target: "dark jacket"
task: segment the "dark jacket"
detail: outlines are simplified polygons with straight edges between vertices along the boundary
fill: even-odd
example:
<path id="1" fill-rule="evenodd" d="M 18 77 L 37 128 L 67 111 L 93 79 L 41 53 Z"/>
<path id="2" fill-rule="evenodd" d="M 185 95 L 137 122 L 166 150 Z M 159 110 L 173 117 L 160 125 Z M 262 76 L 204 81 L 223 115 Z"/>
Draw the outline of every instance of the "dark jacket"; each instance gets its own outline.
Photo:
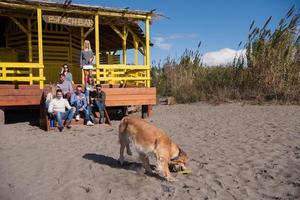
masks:
<path id="1" fill-rule="evenodd" d="M 95 101 L 98 101 L 104 104 L 105 106 L 106 95 L 104 91 L 103 93 L 102 89 L 100 93 L 96 90 L 93 97 Z"/>

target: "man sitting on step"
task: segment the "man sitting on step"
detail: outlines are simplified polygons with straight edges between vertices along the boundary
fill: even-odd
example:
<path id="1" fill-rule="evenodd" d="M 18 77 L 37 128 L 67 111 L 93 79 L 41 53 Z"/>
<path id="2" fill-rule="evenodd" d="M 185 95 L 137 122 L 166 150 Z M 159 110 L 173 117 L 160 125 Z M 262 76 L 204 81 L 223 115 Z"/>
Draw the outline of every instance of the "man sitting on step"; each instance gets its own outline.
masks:
<path id="1" fill-rule="evenodd" d="M 59 82 L 57 84 L 57 88 L 62 90 L 63 94 L 63 97 L 67 99 L 69 101 L 71 96 L 73 92 L 73 87 L 71 82 L 65 79 L 65 73 L 64 75 L 63 73 L 59 75 Z"/>
<path id="2" fill-rule="evenodd" d="M 49 104 L 48 111 L 48 113 L 54 116 L 58 123 L 58 127 L 60 132 L 63 130 L 64 126 L 62 121 L 65 120 L 65 124 L 67 128 L 71 128 L 71 121 L 73 117 L 75 112 L 75 108 L 70 106 L 69 102 L 65 99 L 63 98 L 63 94 L 61 89 L 57 89 L 56 94 L 56 98 L 52 99 Z M 66 111 L 66 107 L 67 109 L 69 111 Z"/>
<path id="3" fill-rule="evenodd" d="M 90 106 L 88 105 L 87 104 L 86 98 L 84 93 L 82 91 L 82 87 L 81 85 L 77 85 L 76 90 L 71 96 L 71 105 L 74 106 L 75 106 L 76 110 L 75 118 L 77 122 L 80 118 L 79 111 L 82 111 L 84 115 L 85 122 L 87 126 L 92 126 L 95 124 L 91 121 L 94 121 L 93 118 Z"/>
<path id="4" fill-rule="evenodd" d="M 94 93 L 93 97 L 94 101 L 94 105 L 97 111 L 99 111 L 100 115 L 99 124 L 100 122 L 100 124 L 105 122 L 104 118 L 104 114 L 105 106 L 106 95 L 102 89 L 102 88 L 101 84 L 97 84 L 96 87 L 96 91 Z"/>

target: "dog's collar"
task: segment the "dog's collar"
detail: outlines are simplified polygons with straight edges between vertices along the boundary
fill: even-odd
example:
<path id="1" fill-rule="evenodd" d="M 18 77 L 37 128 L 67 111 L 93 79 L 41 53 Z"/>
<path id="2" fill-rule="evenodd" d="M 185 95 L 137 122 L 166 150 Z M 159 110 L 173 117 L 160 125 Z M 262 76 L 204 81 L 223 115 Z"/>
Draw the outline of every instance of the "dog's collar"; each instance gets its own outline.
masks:
<path id="1" fill-rule="evenodd" d="M 171 161 L 175 161 L 179 159 L 181 153 L 181 149 L 179 148 L 178 147 L 179 150 L 178 155 L 176 157 L 172 158 L 171 157 Z"/>
<path id="2" fill-rule="evenodd" d="M 171 161 L 175 161 L 179 159 L 179 155 L 173 158 L 171 158 Z"/>

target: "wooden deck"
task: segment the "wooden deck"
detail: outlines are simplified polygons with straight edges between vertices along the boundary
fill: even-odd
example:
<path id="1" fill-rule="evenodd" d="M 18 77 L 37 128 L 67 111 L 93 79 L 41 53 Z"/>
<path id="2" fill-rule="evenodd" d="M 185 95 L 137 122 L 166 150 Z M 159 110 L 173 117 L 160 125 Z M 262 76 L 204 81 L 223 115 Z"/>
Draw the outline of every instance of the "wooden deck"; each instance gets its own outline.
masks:
<path id="1" fill-rule="evenodd" d="M 4 124 L 5 114 L 5 110 L 9 108 L 17 108 L 21 106 L 40 106 L 40 124 L 42 129 L 49 130 L 49 124 L 46 112 L 43 107 L 43 103 L 45 99 L 46 94 L 50 91 L 49 85 L 45 85 L 45 89 L 41 90 L 38 85 L 26 85 L 0 84 L 0 124 Z M 105 88 L 104 86 L 103 90 L 106 94 L 106 106 L 109 107 L 132 106 L 142 106 L 142 116 L 145 117 L 150 115 L 151 111 L 151 105 L 156 105 L 156 88 Z"/>
<path id="2" fill-rule="evenodd" d="M 46 94 L 49 90 L 49 86 L 45 85 L 45 90 L 40 90 L 38 85 L 17 85 L 19 86 L 13 85 L 0 85 L 0 107 L 2 108 L 16 106 L 20 106 L 39 105 L 43 99 L 43 94 Z M 106 106 L 110 107 L 113 106 L 119 106 L 142 105 L 156 105 L 156 88 L 103 88 L 103 90 L 106 94 Z"/>

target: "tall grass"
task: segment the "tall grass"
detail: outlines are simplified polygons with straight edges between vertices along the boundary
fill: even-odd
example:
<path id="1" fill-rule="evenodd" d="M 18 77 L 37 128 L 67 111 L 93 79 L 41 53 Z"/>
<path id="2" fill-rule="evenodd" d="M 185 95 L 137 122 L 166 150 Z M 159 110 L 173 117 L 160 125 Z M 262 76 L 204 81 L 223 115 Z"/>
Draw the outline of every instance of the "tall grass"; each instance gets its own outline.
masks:
<path id="1" fill-rule="evenodd" d="M 258 100 L 264 100 L 273 99 L 281 102 L 300 103 L 300 37 L 299 24 L 300 12 L 297 13 L 294 5 L 288 12 L 285 17 L 281 19 L 277 27 L 273 32 L 268 27 L 272 17 L 267 19 L 266 23 L 260 28 L 255 26 L 255 22 L 252 23 L 249 29 L 248 39 L 245 43 L 246 57 L 237 57 L 233 62 L 231 66 L 223 66 L 207 67 L 203 66 L 200 53 L 199 48 L 195 51 L 186 50 L 179 60 L 168 58 L 162 63 L 152 67 L 152 83 L 157 89 L 159 96 L 174 96 L 177 101 L 181 103 L 193 102 L 203 100 L 212 100 L 223 101 L 229 99 L 244 99 L 255 98 Z"/>

